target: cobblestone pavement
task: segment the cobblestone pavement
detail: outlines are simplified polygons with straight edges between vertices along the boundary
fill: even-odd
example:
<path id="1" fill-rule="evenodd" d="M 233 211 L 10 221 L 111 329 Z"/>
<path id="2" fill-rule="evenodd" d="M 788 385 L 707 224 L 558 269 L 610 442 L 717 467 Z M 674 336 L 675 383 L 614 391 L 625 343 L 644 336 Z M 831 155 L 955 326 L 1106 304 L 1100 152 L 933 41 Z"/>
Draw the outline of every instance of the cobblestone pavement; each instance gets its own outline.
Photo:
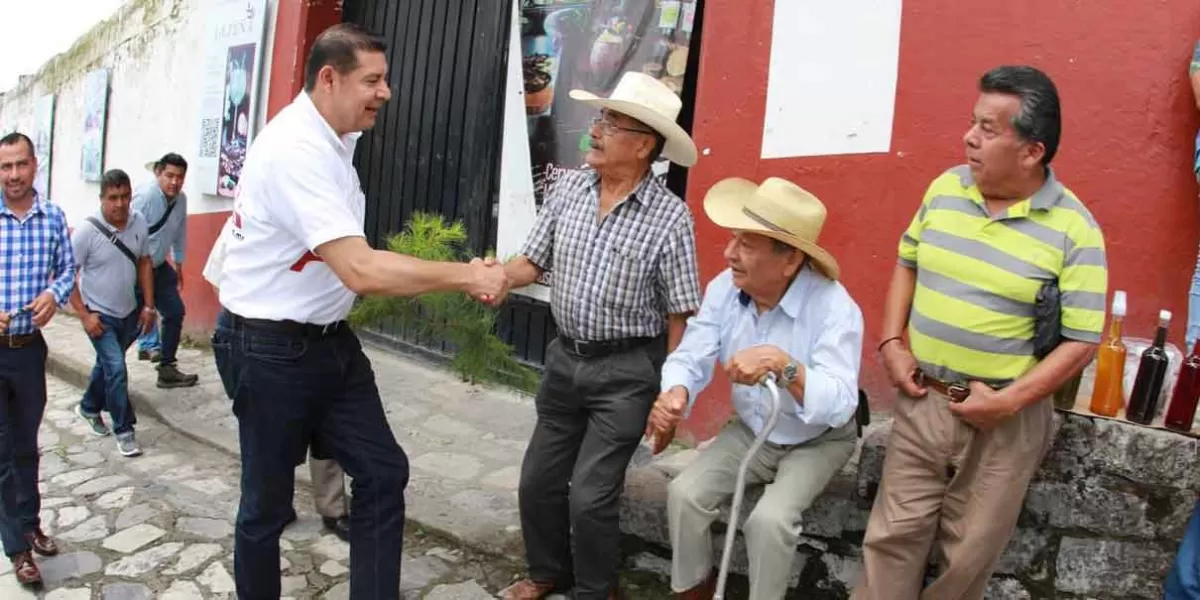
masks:
<path id="1" fill-rule="evenodd" d="M 37 558 L 47 584 L 38 594 L 17 585 L 8 561 L 0 559 L 0 599 L 43 598 L 50 600 L 116 600 L 158 598 L 173 600 L 235 597 L 232 576 L 232 533 L 238 495 L 238 465 L 230 456 L 181 436 L 148 416 L 140 415 L 137 430 L 145 455 L 128 459 L 118 454 L 113 437 L 95 438 L 73 411 L 82 391 L 53 377 L 49 382 L 49 402 L 39 437 L 42 456 L 39 485 L 42 491 L 44 529 L 60 543 L 61 555 L 51 558 Z M 473 553 L 410 525 L 407 535 L 401 585 L 405 598 L 462 599 L 490 598 L 518 575 L 520 564 Z M 299 599 L 348 599 L 348 545 L 324 531 L 304 488 L 298 488 L 295 504 L 300 518 L 283 533 L 281 565 L 284 596 Z M 637 585 L 639 597 L 666 597 L 665 589 Z"/>

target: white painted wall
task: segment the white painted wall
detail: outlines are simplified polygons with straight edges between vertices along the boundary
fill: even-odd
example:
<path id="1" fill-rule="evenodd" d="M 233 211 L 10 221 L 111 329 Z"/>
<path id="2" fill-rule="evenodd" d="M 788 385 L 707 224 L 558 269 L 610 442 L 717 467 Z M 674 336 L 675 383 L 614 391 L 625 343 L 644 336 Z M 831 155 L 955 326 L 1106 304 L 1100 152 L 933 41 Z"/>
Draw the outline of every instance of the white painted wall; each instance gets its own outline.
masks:
<path id="1" fill-rule="evenodd" d="M 191 161 L 197 152 L 200 123 L 200 93 L 204 71 L 205 0 L 161 0 L 148 21 L 140 9 L 118 11 L 125 16 L 111 36 L 105 36 L 90 61 L 80 61 L 76 71 L 63 78 L 56 90 L 47 88 L 49 78 L 42 72 L 0 97 L 0 131 L 18 130 L 33 137 L 36 99 L 44 94 L 57 93 L 51 176 L 51 200 L 64 208 L 72 224 L 92 213 L 98 206 L 98 184 L 83 181 L 81 174 L 81 145 L 84 121 L 83 84 L 86 72 L 102 67 L 110 68 L 110 87 L 104 168 L 126 169 L 136 185 L 154 177 L 144 166 L 169 151 L 178 152 Z M 265 122 L 267 92 L 278 0 L 268 0 L 261 99 L 257 108 L 259 125 Z M 199 181 L 188 180 L 185 185 L 191 214 L 230 211 L 232 200 L 198 192 Z"/>

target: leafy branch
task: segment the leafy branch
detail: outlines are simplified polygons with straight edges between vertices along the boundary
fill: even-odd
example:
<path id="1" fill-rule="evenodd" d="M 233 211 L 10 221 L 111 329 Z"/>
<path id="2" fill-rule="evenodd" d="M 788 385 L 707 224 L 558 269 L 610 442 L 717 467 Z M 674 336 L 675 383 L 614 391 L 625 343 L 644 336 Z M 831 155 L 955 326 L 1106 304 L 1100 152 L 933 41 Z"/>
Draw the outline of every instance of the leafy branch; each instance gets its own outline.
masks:
<path id="1" fill-rule="evenodd" d="M 383 321 L 391 321 L 418 335 L 448 341 L 452 354 L 451 367 L 463 380 L 471 383 L 488 382 L 509 386 L 532 393 L 538 385 L 538 373 L 516 360 L 509 346 L 494 333 L 498 309 L 488 307 L 461 293 L 428 293 L 413 298 L 369 297 L 361 299 L 350 315 L 350 321 L 357 326 L 377 324 Z M 394 252 L 432 261 L 460 261 L 471 259 L 470 252 L 466 249 L 467 231 L 461 222 L 448 223 L 442 215 L 417 212 L 411 216 L 404 230 L 388 239 L 386 248 Z"/>

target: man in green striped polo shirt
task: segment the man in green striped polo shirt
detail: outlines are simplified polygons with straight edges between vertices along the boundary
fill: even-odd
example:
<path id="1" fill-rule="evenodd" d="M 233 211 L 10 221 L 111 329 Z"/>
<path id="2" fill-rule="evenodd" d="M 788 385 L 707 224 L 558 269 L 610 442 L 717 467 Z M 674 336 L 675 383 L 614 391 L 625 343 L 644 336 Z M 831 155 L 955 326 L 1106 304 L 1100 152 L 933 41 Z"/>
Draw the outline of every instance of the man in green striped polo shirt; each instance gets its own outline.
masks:
<path id="1" fill-rule="evenodd" d="M 1104 325 L 1107 276 L 1104 242 L 1099 226 L 1078 198 L 1058 181 L 1049 166 L 1059 144 L 1061 125 L 1059 98 L 1054 85 L 1044 73 L 1029 67 L 999 67 L 983 75 L 971 125 L 964 136 L 967 163 L 935 178 L 899 245 L 899 260 L 887 296 L 880 347 L 886 369 L 899 391 L 883 475 L 864 539 L 864 576 L 855 597 L 874 600 L 979 599 L 1014 529 L 1027 487 L 1053 437 L 1052 394 L 1090 361 Z M 1035 352 L 1035 306 L 1047 283 L 1056 284 L 1061 292 L 1061 316 L 1049 322 L 1061 330 L 1061 342 L 1046 354 Z M 927 560 L 934 544 L 939 575 L 927 586 L 923 586 Z"/>

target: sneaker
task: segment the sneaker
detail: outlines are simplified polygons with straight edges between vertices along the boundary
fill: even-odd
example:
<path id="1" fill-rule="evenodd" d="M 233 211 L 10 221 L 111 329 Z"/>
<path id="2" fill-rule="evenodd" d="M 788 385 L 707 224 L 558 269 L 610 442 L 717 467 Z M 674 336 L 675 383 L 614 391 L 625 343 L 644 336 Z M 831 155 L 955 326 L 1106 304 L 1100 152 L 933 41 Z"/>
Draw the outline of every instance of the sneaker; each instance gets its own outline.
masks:
<path id="1" fill-rule="evenodd" d="M 148 361 L 153 363 L 157 363 L 161 361 L 162 356 L 160 350 L 153 350 L 149 351 L 145 350 L 138 350 L 138 359 L 141 361 Z"/>
<path id="2" fill-rule="evenodd" d="M 189 374 L 179 371 L 175 364 L 160 364 L 157 368 L 158 372 L 158 376 L 156 384 L 158 388 L 175 388 L 190 387 L 196 385 L 198 381 L 198 376 L 194 374 Z"/>
<path id="3" fill-rule="evenodd" d="M 119 451 L 123 456 L 130 457 L 141 455 L 142 451 L 136 440 L 134 431 L 121 434 L 117 434 L 116 439 L 117 447 Z"/>
<path id="4" fill-rule="evenodd" d="M 77 404 L 75 408 L 76 414 L 88 424 L 92 433 L 99 437 L 103 437 L 109 435 L 110 431 L 109 427 L 105 424 L 100 414 L 92 415 L 86 414 L 83 410 L 81 404 Z"/>

